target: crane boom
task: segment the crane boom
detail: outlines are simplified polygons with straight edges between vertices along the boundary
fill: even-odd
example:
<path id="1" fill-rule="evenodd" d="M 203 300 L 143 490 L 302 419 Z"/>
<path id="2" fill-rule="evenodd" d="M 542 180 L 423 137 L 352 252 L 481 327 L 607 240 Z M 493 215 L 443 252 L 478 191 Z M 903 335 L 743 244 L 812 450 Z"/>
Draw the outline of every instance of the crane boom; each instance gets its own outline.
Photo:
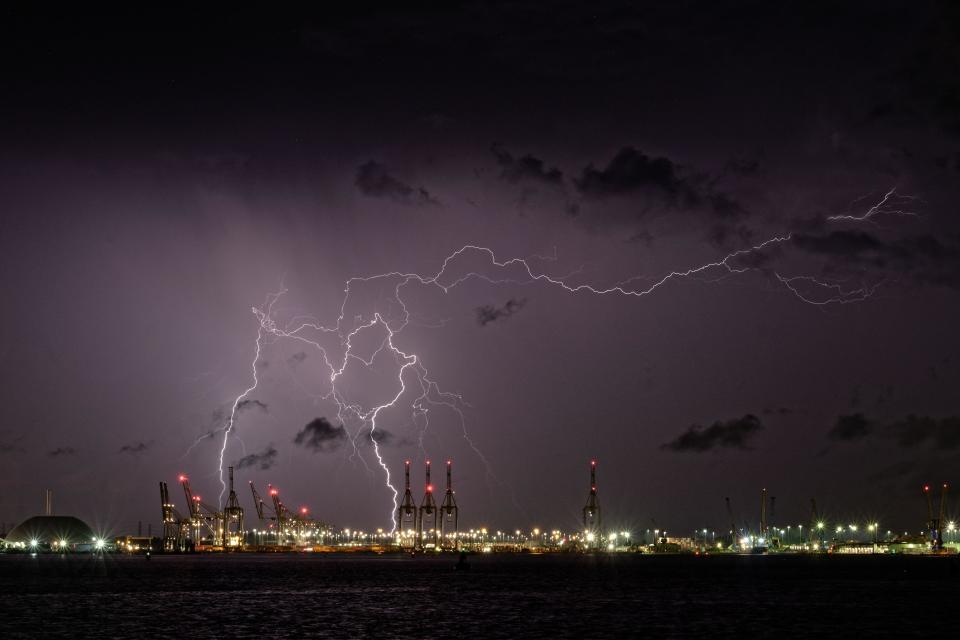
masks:
<path id="1" fill-rule="evenodd" d="M 254 486 L 253 481 L 249 481 L 249 485 L 251 490 L 255 507 L 259 520 L 262 521 L 264 520 L 264 512 L 263 514 L 264 503 Z"/>
<path id="2" fill-rule="evenodd" d="M 763 488 L 761 492 L 760 511 L 760 534 L 762 537 L 766 537 L 767 529 L 767 489 Z"/>
<path id="3" fill-rule="evenodd" d="M 191 490 L 187 476 L 181 475 L 179 479 L 183 488 L 187 504 L 188 513 L 191 517 L 195 517 L 199 516 L 199 506 L 194 498 L 192 490 Z"/>
<path id="4" fill-rule="evenodd" d="M 737 533 L 734 516 L 732 510 L 730 499 L 731 498 L 727 497 L 725 499 L 727 514 L 729 519 L 730 525 L 731 547 L 735 545 L 737 537 Z"/>
<path id="5" fill-rule="evenodd" d="M 942 490 L 941 494 L 939 510 L 939 523 L 942 525 L 946 518 L 946 505 L 948 490 L 948 485 L 945 481 L 942 486 Z"/>

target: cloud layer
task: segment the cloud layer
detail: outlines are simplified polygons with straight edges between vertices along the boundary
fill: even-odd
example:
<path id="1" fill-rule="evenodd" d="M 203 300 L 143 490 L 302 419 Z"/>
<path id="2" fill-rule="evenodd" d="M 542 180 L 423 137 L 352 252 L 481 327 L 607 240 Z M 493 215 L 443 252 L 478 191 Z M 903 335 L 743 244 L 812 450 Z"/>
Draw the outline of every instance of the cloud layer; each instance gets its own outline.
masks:
<path id="1" fill-rule="evenodd" d="M 702 452 L 725 448 L 745 450 L 749 449 L 748 442 L 765 427 L 758 418 L 750 413 L 741 418 L 737 418 L 722 422 L 718 421 L 707 427 L 699 425 L 693 425 L 674 440 L 664 444 L 661 448 L 679 452 Z"/>

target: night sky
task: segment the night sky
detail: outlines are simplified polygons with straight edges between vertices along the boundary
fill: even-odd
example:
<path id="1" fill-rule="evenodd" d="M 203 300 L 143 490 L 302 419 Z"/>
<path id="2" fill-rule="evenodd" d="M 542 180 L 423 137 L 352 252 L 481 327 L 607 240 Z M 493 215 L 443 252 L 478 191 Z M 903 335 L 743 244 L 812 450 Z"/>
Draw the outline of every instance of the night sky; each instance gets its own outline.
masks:
<path id="1" fill-rule="evenodd" d="M 623 528 L 726 528 L 725 495 L 743 520 L 758 520 L 760 488 L 777 497 L 777 524 L 807 524 L 811 496 L 827 517 L 920 530 L 926 517 L 920 485 L 954 480 L 960 449 L 960 219 L 960 8 L 950 2 L 757 3 L 467 3 L 388 9 L 369 6 L 312 15 L 195 14 L 171 8 L 118 15 L 30 15 L 5 7 L 0 18 L 0 283 L 5 303 L 0 319 L 0 521 L 17 521 L 40 511 L 42 488 L 54 489 L 54 509 L 121 532 L 161 520 L 157 484 L 186 472 L 204 501 L 217 504 L 222 433 L 237 403 L 224 461 L 237 467 L 241 502 L 252 508 L 246 480 L 277 485 L 288 502 L 339 526 L 389 528 L 392 501 L 365 422 L 336 409 L 323 354 L 314 344 L 268 332 L 257 315 L 280 290 L 266 325 L 287 331 L 309 321 L 340 332 L 306 331 L 340 367 L 345 334 L 380 317 L 392 329 L 395 349 L 414 355 L 436 386 L 414 411 L 424 377 L 416 366 L 403 370 L 404 394 L 378 414 L 373 438 L 400 489 L 404 459 L 414 461 L 414 497 L 422 495 L 422 461 L 453 459 L 461 522 L 468 526 L 576 528 L 588 492 L 588 460 L 596 457 L 605 522 Z M 389 331 L 381 323 L 353 336 L 354 356 L 337 382 L 339 396 L 368 410 L 397 396 L 402 359 L 383 345 Z M 394 272 L 431 278 L 465 244 L 488 248 L 506 268 L 470 248 L 452 259 L 436 285 L 410 280 L 396 297 L 397 276 L 354 282 L 344 303 L 347 279 Z M 236 402 L 252 382 L 259 329 L 258 387 Z"/>

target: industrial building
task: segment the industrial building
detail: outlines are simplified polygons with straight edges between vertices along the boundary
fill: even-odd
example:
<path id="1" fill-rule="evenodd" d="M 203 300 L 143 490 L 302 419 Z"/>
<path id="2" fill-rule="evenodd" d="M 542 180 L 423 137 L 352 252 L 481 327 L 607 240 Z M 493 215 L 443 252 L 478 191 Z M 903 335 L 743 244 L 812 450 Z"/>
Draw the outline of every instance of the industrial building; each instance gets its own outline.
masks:
<path id="1" fill-rule="evenodd" d="M 5 544 L 8 549 L 35 552 L 78 552 L 102 550 L 106 543 L 103 539 L 98 538 L 90 526 L 75 516 L 53 515 L 53 495 L 51 490 L 44 490 L 44 515 L 33 516 L 16 526 L 6 535 Z"/>

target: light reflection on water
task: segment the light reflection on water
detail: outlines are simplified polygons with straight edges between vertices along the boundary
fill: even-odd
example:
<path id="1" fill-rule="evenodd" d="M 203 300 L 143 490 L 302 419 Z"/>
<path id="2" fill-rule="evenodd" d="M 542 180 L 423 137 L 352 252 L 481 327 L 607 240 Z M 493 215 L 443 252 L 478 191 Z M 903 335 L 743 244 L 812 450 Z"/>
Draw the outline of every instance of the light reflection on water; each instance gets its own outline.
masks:
<path id="1" fill-rule="evenodd" d="M 470 571 L 454 571 L 455 557 L 414 558 L 301 555 L 208 556 L 97 557 L 91 556 L 0 556 L 0 627 L 4 638 L 65 637 L 181 638 L 370 637 L 450 638 L 583 637 L 729 637 L 748 633 L 763 637 L 830 636 L 841 630 L 887 635 L 942 631 L 931 602 L 946 602 L 960 594 L 960 560 L 914 557 L 662 557 L 494 556 L 472 557 Z"/>

